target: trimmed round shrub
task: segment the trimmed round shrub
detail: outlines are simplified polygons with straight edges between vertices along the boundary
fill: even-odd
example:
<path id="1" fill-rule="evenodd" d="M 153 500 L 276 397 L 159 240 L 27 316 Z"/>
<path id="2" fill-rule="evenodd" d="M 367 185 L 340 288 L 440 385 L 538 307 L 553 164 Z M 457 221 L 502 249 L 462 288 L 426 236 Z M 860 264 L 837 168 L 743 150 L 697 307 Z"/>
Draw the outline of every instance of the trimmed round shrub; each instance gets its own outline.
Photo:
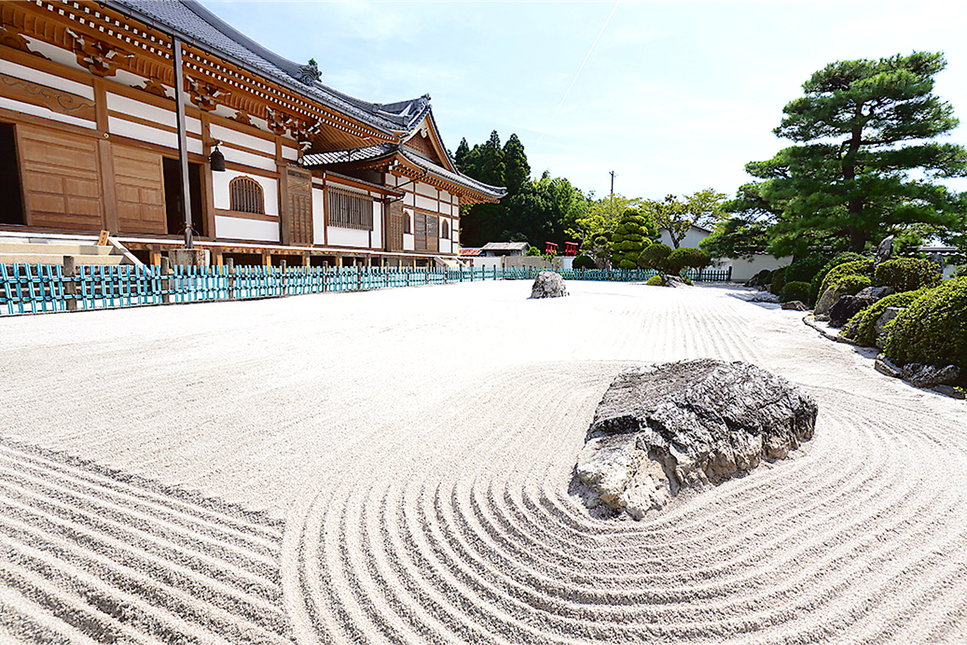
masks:
<path id="1" fill-rule="evenodd" d="M 837 255 L 831 260 L 817 273 L 813 277 L 811 281 L 810 294 L 809 305 L 814 306 L 818 298 L 823 292 L 821 285 L 830 271 L 837 266 L 850 262 L 865 260 L 864 256 L 854 252 L 845 252 Z"/>
<path id="2" fill-rule="evenodd" d="M 878 284 L 891 286 L 898 292 L 912 291 L 925 287 L 933 287 L 938 285 L 942 278 L 936 269 L 936 265 L 926 259 L 910 258 L 898 258 L 885 261 L 878 265 L 875 270 L 875 277 Z"/>
<path id="3" fill-rule="evenodd" d="M 674 250 L 669 254 L 668 261 L 671 267 L 688 268 L 702 269 L 707 266 L 711 262 L 711 258 L 708 253 L 700 249 L 692 248 L 679 248 Z"/>
<path id="4" fill-rule="evenodd" d="M 530 257 L 538 257 L 542 255 L 541 251 L 535 246 L 530 246 L 525 253 L 525 256 Z"/>
<path id="5" fill-rule="evenodd" d="M 785 283 L 780 295 L 781 302 L 788 302 L 798 300 L 805 303 L 809 293 L 810 283 L 806 281 L 794 281 Z"/>
<path id="6" fill-rule="evenodd" d="M 875 323 L 888 307 L 907 307 L 913 302 L 929 292 L 929 287 L 919 290 L 896 293 L 881 299 L 854 315 L 843 330 L 855 328 L 852 338 L 860 344 L 867 346 L 874 346 L 876 339 Z"/>
<path id="7" fill-rule="evenodd" d="M 789 265 L 786 271 L 785 275 L 786 283 L 802 281 L 809 283 L 813 278 L 827 263 L 827 259 L 818 255 L 811 255 L 804 258 L 798 259 Z M 806 298 L 801 300 L 805 302 Z"/>
<path id="8" fill-rule="evenodd" d="M 662 274 L 656 274 L 648 279 L 645 284 L 651 286 L 662 286 L 666 283 Z"/>
<path id="9" fill-rule="evenodd" d="M 863 289 L 872 285 L 872 281 L 869 276 L 861 275 L 845 275 L 831 285 L 840 295 L 855 295 Z"/>
<path id="10" fill-rule="evenodd" d="M 659 243 L 648 246 L 638 255 L 638 266 L 651 269 L 658 271 L 664 271 L 666 267 L 666 260 L 671 252 L 671 248 L 664 244 Z"/>
<path id="11" fill-rule="evenodd" d="M 902 365 L 911 362 L 942 366 L 952 364 L 967 370 L 967 278 L 956 278 L 944 282 L 910 304 L 889 326 L 884 351 L 889 358 Z"/>
<path id="12" fill-rule="evenodd" d="M 577 269 L 594 269 L 596 265 L 594 261 L 591 257 L 582 254 L 575 257 L 575 258 L 572 264 L 572 268 Z"/>
<path id="13" fill-rule="evenodd" d="M 780 295 L 786 283 L 785 276 L 787 267 L 780 267 L 773 272 L 771 281 L 770 292 L 776 295 Z"/>
<path id="14" fill-rule="evenodd" d="M 750 280 L 745 283 L 745 286 L 761 286 L 769 284 L 771 282 L 773 271 L 768 269 L 763 269 L 754 275 Z"/>
<path id="15" fill-rule="evenodd" d="M 826 275 L 818 291 L 819 296 L 847 275 L 861 275 L 870 278 L 873 268 L 873 259 L 864 258 L 859 260 L 842 263 L 832 268 Z"/>

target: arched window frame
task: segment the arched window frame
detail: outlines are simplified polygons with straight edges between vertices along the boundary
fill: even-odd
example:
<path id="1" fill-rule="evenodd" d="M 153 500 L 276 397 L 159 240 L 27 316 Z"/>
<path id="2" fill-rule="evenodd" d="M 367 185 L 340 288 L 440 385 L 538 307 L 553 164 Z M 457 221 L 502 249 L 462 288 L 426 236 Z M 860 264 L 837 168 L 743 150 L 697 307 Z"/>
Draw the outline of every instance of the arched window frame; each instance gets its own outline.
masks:
<path id="1" fill-rule="evenodd" d="M 442 230 L 441 237 L 444 239 L 450 239 L 450 232 L 449 225 L 448 221 L 444 219 L 442 223 Z"/>
<path id="2" fill-rule="evenodd" d="M 264 199 L 264 191 L 261 185 L 251 177 L 245 176 L 239 176 L 230 181 L 229 186 L 231 210 L 241 212 L 260 214 L 265 214 Z"/>

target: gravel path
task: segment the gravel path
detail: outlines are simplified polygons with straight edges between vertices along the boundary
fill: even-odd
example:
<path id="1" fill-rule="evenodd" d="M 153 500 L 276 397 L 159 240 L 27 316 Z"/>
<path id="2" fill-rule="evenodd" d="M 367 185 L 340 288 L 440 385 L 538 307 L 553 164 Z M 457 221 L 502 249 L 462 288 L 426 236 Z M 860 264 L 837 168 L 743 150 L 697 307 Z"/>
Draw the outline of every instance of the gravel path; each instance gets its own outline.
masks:
<path id="1" fill-rule="evenodd" d="M 577 643 L 599 642 L 726 643 L 963 643 L 967 637 L 967 406 L 879 375 L 863 350 L 827 341 L 801 322 L 802 314 L 746 302 L 746 289 L 709 286 L 675 290 L 624 284 L 570 282 L 568 298 L 531 302 L 528 282 L 493 282 L 244 302 L 0 319 L 0 641 L 22 642 Z M 594 409 L 617 371 L 630 364 L 701 357 L 751 361 L 807 388 L 820 407 L 816 436 L 791 458 L 761 467 L 749 476 L 686 496 L 640 522 L 595 519 L 572 491 L 573 467 Z"/>

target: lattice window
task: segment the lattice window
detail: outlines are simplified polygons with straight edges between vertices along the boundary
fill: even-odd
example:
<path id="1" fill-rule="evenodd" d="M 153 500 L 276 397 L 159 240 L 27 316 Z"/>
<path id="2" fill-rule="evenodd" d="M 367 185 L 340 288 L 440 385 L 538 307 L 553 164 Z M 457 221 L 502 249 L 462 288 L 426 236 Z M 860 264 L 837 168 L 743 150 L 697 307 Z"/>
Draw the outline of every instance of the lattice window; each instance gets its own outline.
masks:
<path id="1" fill-rule="evenodd" d="M 365 230 L 373 230 L 373 200 L 368 196 L 329 187 L 327 194 L 329 225 L 338 227 Z"/>
<path id="2" fill-rule="evenodd" d="M 237 177 L 230 182 L 230 190 L 231 210 L 250 213 L 264 214 L 264 195 L 263 190 L 259 183 L 253 179 L 248 177 Z"/>
<path id="3" fill-rule="evenodd" d="M 442 224 L 442 230 L 441 237 L 444 239 L 449 239 L 450 235 L 449 230 L 449 224 L 445 219 Z"/>

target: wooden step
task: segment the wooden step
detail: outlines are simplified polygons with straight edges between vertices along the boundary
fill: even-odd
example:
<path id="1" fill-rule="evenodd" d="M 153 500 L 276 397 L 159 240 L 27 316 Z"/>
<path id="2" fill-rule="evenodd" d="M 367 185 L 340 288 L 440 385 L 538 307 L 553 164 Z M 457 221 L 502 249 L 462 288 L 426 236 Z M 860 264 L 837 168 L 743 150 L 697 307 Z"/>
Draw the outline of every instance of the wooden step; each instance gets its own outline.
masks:
<path id="1" fill-rule="evenodd" d="M 119 265 L 126 263 L 126 258 L 121 255 L 108 255 L 78 254 L 74 253 L 62 254 L 28 253 L 8 253 L 0 252 L 0 264 L 29 264 L 52 265 L 63 265 L 64 256 L 69 255 L 75 258 L 75 265 Z"/>

